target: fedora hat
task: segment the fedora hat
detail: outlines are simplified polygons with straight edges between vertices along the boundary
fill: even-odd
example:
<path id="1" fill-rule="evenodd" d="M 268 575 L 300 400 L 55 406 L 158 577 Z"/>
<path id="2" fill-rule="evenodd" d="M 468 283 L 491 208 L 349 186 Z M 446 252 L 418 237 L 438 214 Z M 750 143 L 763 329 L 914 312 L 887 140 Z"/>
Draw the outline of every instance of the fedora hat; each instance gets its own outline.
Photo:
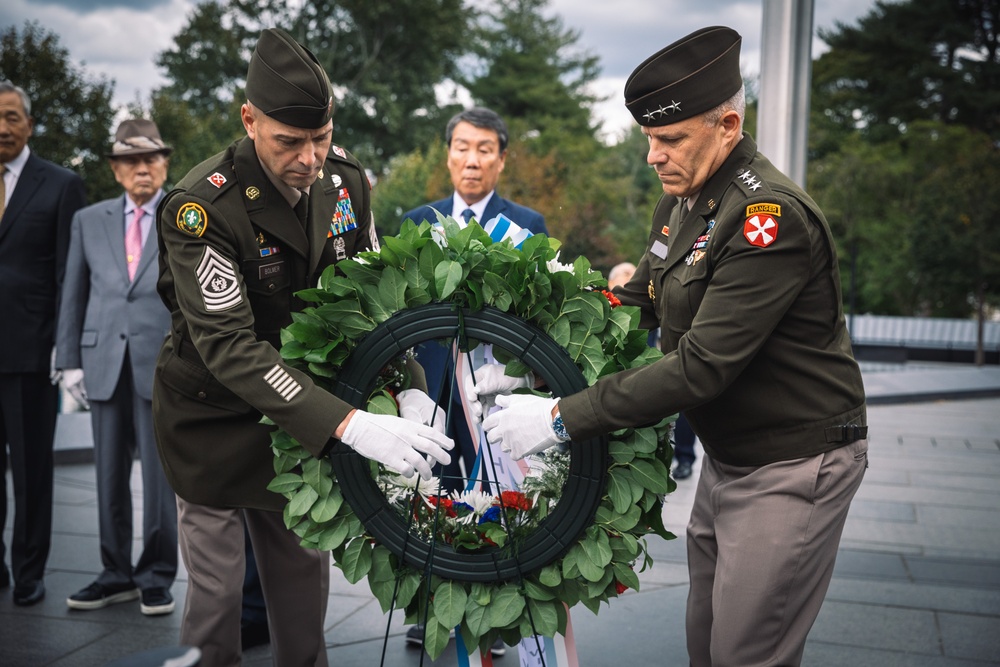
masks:
<path id="1" fill-rule="evenodd" d="M 172 148 L 164 143 L 160 136 L 159 130 L 154 122 L 146 119 L 129 119 L 122 122 L 117 128 L 112 148 L 106 157 L 113 158 L 155 153 L 161 153 L 167 156 L 172 152 Z"/>

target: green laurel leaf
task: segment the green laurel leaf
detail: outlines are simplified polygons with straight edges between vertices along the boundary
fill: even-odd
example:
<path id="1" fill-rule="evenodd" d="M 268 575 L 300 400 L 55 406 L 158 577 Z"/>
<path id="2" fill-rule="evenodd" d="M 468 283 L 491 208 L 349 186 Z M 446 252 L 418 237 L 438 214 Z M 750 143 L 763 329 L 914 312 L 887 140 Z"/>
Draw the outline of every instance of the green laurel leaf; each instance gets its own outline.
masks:
<path id="1" fill-rule="evenodd" d="M 360 537 L 352 540 L 347 546 L 339 563 L 348 582 L 354 584 L 369 573 L 372 562 L 372 546 L 367 538 Z"/>
<path id="2" fill-rule="evenodd" d="M 524 609 L 525 601 L 515 586 L 505 583 L 494 595 L 490 605 L 487 609 L 487 622 L 491 628 L 501 628 L 517 621 Z"/>
<path id="3" fill-rule="evenodd" d="M 454 581 L 445 581 L 436 588 L 434 595 L 434 607 L 438 622 L 447 627 L 457 627 L 464 617 L 467 598 L 467 594 L 462 584 Z"/>
<path id="4" fill-rule="evenodd" d="M 444 260 L 435 267 L 434 272 L 434 279 L 435 287 L 439 299 L 445 300 L 455 291 L 462 279 L 463 275 L 463 268 L 458 262 L 450 260 Z"/>

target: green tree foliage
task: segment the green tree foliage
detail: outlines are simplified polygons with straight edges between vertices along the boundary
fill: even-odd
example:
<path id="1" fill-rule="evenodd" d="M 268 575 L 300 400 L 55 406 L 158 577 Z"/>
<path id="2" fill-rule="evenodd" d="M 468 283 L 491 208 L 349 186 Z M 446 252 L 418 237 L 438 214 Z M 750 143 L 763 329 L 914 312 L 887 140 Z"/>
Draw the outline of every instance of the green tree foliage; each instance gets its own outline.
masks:
<path id="1" fill-rule="evenodd" d="M 578 31 L 564 29 L 559 17 L 546 18 L 542 13 L 548 4 L 547 0 L 497 0 L 482 16 L 470 49 L 477 59 L 477 64 L 460 80 L 478 102 L 493 109 L 506 118 L 526 119 L 532 128 L 543 134 L 551 129 L 583 135 L 595 132 L 590 111 L 596 99 L 587 89 L 599 74 L 598 57 L 577 50 Z"/>
<path id="2" fill-rule="evenodd" d="M 196 5 L 187 23 L 174 39 L 174 46 L 159 54 L 156 62 L 171 83 L 158 90 L 156 96 L 172 97 L 174 104 L 183 103 L 191 112 L 203 117 L 213 115 L 219 118 L 229 113 L 234 99 L 240 101 L 248 63 L 257 32 L 241 21 L 242 17 L 230 6 L 217 1 Z"/>
<path id="3" fill-rule="evenodd" d="M 820 35 L 832 48 L 814 63 L 809 189 L 824 209 L 839 240 L 845 298 L 861 313 L 966 317 L 1000 301 L 1000 236 L 994 231 L 1000 186 L 1000 61 L 996 33 L 1000 4 L 995 0 L 914 0 L 896 3 L 880 2 L 855 26 L 840 25 Z"/>
<path id="4" fill-rule="evenodd" d="M 833 30 L 819 30 L 819 35 L 831 48 L 813 64 L 813 99 L 834 124 L 847 128 L 859 128 L 875 141 L 888 140 L 905 131 L 906 124 L 918 120 L 933 120 L 970 127 L 1000 139 L 1000 52 L 997 47 L 997 30 L 1000 25 L 1000 3 L 994 0 L 913 0 L 895 3 L 878 0 L 873 10 L 854 27 L 838 23 Z"/>
<path id="5" fill-rule="evenodd" d="M 922 308 L 932 316 L 962 317 L 991 303 L 995 307 L 1000 301 L 1000 227 L 995 223 L 1000 217 L 1000 155 L 996 145 L 986 134 L 964 127 L 925 122 L 913 125 L 903 145 L 918 175 L 913 200 L 914 237 L 923 242 L 914 244 L 913 260 L 921 282 Z"/>
<path id="6" fill-rule="evenodd" d="M 366 0 L 237 0 L 198 5 L 173 45 L 157 60 L 171 82 L 162 92 L 183 101 L 199 119 L 210 113 L 217 120 L 211 125 L 220 131 L 219 143 L 230 134 L 226 116 L 232 114 L 232 101 L 242 99 L 247 63 L 260 30 L 271 25 L 286 29 L 315 54 L 333 82 L 335 98 L 334 139 L 357 155 L 369 167 L 380 173 L 393 155 L 429 144 L 453 109 L 437 105 L 436 86 L 456 73 L 455 64 L 464 51 L 462 43 L 470 13 L 460 0 L 397 0 L 391 3 Z"/>
<path id="7" fill-rule="evenodd" d="M 914 235 L 913 204 L 915 183 L 913 170 L 899 143 L 871 144 L 855 134 L 845 138 L 838 151 L 822 159 L 810 162 L 809 179 L 811 195 L 821 204 L 837 243 L 843 294 L 848 314 L 870 312 L 889 315 L 913 315 L 919 310 L 919 277 L 913 261 L 913 245 L 920 242 Z"/>
<path id="8" fill-rule="evenodd" d="M 28 22 L 20 30 L 12 25 L 0 31 L 0 79 L 8 79 L 25 90 L 31 102 L 31 114 L 34 120 L 33 136 L 28 140 L 31 150 L 44 158 L 73 169 L 84 178 L 89 202 L 114 196 L 120 190 L 104 157 L 108 151 L 114 118 L 114 110 L 111 104 L 114 82 L 105 78 L 90 79 L 82 68 L 71 61 L 58 36 L 35 22 Z"/>

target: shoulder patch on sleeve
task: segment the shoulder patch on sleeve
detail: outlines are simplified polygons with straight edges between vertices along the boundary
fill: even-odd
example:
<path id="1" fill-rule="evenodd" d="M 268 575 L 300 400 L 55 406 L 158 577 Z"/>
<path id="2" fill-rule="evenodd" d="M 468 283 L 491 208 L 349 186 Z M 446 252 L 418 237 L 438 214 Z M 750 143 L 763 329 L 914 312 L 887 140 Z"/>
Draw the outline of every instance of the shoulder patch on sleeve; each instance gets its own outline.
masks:
<path id="1" fill-rule="evenodd" d="M 182 231 L 194 237 L 201 237 L 207 228 L 208 222 L 208 217 L 204 208 L 199 204 L 192 202 L 188 202 L 181 205 L 177 212 L 176 223 L 178 228 Z"/>
<path id="2" fill-rule="evenodd" d="M 778 232 L 778 223 L 776 219 L 781 214 L 775 214 L 770 212 L 750 213 L 750 209 L 755 206 L 748 206 L 743 232 L 744 236 L 751 245 L 763 248 L 769 246 L 776 240 Z M 767 204 L 764 206 L 776 206 Z"/>
<path id="3" fill-rule="evenodd" d="M 196 274 L 205 306 L 206 311 L 213 312 L 227 310 L 242 302 L 242 295 L 240 291 L 236 271 L 231 261 L 216 250 L 210 246 L 206 245 L 201 259 L 196 269 Z"/>

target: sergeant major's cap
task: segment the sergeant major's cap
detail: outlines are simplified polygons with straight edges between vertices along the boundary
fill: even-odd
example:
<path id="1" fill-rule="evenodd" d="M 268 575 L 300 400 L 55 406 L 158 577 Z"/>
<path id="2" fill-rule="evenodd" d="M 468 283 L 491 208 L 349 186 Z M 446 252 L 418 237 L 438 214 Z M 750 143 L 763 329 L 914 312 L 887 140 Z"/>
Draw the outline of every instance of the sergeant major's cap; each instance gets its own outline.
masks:
<path id="1" fill-rule="evenodd" d="M 634 70 L 626 82 L 624 92 L 626 107 L 641 126 L 662 126 L 681 121 L 715 108 L 738 92 L 743 84 L 739 66 L 741 36 L 731 28 L 716 26 L 701 29 L 671 44 L 648 58 Z"/>
<path id="2" fill-rule="evenodd" d="M 332 118 L 333 102 L 331 85 L 325 72 L 314 55 L 307 49 L 299 44 L 284 30 L 269 27 L 261 32 L 249 64 L 245 89 L 246 99 L 268 116 L 282 123 L 295 127 L 307 129 L 317 129 L 322 127 Z"/>

